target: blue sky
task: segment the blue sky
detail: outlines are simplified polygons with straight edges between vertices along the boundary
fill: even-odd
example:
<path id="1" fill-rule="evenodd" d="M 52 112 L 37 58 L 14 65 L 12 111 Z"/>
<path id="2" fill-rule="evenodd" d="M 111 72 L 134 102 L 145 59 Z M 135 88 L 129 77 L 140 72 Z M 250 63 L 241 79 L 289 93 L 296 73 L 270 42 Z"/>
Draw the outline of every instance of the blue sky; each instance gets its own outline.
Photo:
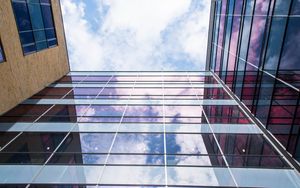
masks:
<path id="1" fill-rule="evenodd" d="M 205 66 L 208 27 L 209 19 L 210 0 L 61 0 L 65 28 L 69 53 L 70 62 L 72 70 L 96 70 L 100 71 L 111 70 L 119 71 L 136 70 L 203 70 Z"/>

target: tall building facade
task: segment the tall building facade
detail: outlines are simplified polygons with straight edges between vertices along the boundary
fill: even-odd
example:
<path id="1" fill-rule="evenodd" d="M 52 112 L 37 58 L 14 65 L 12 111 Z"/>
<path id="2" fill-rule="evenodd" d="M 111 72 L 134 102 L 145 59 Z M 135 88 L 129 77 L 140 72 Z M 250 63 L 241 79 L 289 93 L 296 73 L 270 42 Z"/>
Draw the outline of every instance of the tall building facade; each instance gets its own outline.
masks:
<path id="1" fill-rule="evenodd" d="M 0 89 L 0 114 L 5 112 L 42 89 L 48 84 L 53 82 L 69 72 L 69 67 L 62 20 L 59 0 L 1 0 L 0 5 Z"/>
<path id="2" fill-rule="evenodd" d="M 139 187 L 261 187 L 296 188 L 300 186 L 300 177 L 292 158 L 283 150 L 278 149 L 270 138 L 270 134 L 263 131 L 236 100 L 213 73 L 209 72 L 71 72 L 34 95 L 0 117 L 0 184 L 6 187 Z"/>
<path id="3" fill-rule="evenodd" d="M 211 71 L 221 79 L 224 84 L 234 92 L 236 97 L 246 106 L 262 125 L 280 141 L 282 147 L 288 151 L 296 160 L 300 161 L 300 141 L 299 137 L 300 115 L 299 98 L 300 100 L 299 84 L 300 62 L 299 64 L 300 20 L 300 0 L 213 0 L 212 3 L 207 62 L 207 70 Z"/>
<path id="4" fill-rule="evenodd" d="M 296 188 L 300 187 L 300 165 L 294 160 L 298 155 L 298 117 L 299 91 L 297 87 L 296 51 L 298 29 L 295 25 L 298 19 L 297 13 L 299 1 L 261 0 L 233 0 L 213 1 L 207 65 L 208 71 L 192 72 L 69 72 L 68 61 L 60 9 L 58 0 L 1 0 L 0 7 L 0 29 L 0 171 L 0 187 L 66 188 L 91 187 L 229 187 L 249 188 L 253 187 Z M 267 65 L 274 66 L 272 70 L 266 69 Z M 263 63 L 268 57 L 270 64 Z M 294 59 L 286 62 L 284 57 Z M 293 159 L 285 149 L 294 155 Z"/>

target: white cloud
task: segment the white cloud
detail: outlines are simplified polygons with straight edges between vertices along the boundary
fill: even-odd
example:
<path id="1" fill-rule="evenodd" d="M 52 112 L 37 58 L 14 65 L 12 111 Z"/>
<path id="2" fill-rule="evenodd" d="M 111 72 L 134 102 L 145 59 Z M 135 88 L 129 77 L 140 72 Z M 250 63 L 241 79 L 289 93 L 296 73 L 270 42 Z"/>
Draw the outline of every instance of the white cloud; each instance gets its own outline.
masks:
<path id="1" fill-rule="evenodd" d="M 188 68 L 192 70 L 204 68 L 207 40 L 207 36 L 210 0 L 206 0 L 200 1 L 196 0 L 98 0 L 84 1 L 82 0 L 61 0 L 68 45 L 72 70 L 180 70 Z M 95 1 L 97 12 L 94 16 L 93 21 L 86 14 L 91 5 L 90 1 Z M 94 18 L 99 18 L 100 21 L 94 21 Z"/>

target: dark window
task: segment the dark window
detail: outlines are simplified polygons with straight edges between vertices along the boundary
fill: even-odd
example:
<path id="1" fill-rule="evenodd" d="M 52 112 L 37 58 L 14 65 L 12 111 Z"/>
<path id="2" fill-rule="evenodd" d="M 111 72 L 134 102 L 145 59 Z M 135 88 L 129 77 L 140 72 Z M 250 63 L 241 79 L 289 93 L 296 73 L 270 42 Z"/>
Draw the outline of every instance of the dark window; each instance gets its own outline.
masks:
<path id="1" fill-rule="evenodd" d="M 50 1 L 46 0 L 30 0 L 24 1 L 16 0 L 12 0 L 12 3 L 19 32 L 21 44 L 25 55 L 34 52 L 49 48 L 57 45 L 57 40 L 54 25 L 52 13 L 51 5 Z"/>
<path id="2" fill-rule="evenodd" d="M 0 40 L 0 63 L 4 62 L 5 60 L 5 58 L 3 48 Z"/>

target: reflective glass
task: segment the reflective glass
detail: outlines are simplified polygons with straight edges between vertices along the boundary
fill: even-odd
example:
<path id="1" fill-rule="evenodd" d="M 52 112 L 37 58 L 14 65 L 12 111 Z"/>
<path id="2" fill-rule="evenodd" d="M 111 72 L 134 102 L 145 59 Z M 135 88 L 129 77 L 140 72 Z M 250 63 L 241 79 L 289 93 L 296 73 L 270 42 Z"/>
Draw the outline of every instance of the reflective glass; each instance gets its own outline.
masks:
<path id="1" fill-rule="evenodd" d="M 33 52 L 41 50 L 57 45 L 57 42 L 52 15 L 51 5 L 50 1 L 45 1 L 48 3 L 37 1 L 27 1 L 13 0 L 12 3 L 15 16 L 23 49 L 24 55 L 29 54 Z"/>
<path id="2" fill-rule="evenodd" d="M 6 147 L 4 148 L 3 152 L 42 152 L 46 153 L 54 151 L 56 148 L 60 143 L 65 136 L 67 134 L 63 133 L 34 133 L 26 132 L 28 133 L 23 133 L 19 136 L 12 142 Z"/>
<path id="3" fill-rule="evenodd" d="M 287 21 L 287 18 L 274 17 L 273 19 L 272 17 L 272 22 L 271 29 L 269 37 L 268 46 L 266 54 L 266 60 L 264 65 L 264 69 L 268 71 L 270 73 L 274 75 L 278 65 L 279 61 L 280 51 L 282 47 L 282 45 L 285 29 L 283 26 L 285 26 Z"/>
<path id="4" fill-rule="evenodd" d="M 249 44 L 248 54 L 247 61 L 250 62 L 256 66 L 259 66 L 259 62 L 261 54 L 262 44 L 265 31 L 265 27 L 267 19 L 267 16 L 255 16 L 258 15 L 267 15 L 268 11 L 269 4 L 269 0 L 256 0 L 255 4 L 254 17 L 252 22 L 253 22 Z"/>
<path id="5" fill-rule="evenodd" d="M 202 107 L 198 106 L 164 106 L 165 116 L 170 116 L 177 117 L 184 116 L 201 117 L 202 115 Z"/>
<path id="6" fill-rule="evenodd" d="M 37 96 L 44 96 L 55 95 L 60 96 L 60 98 L 66 94 L 72 89 L 68 88 L 54 88 L 46 87 L 46 88 L 34 95 Z M 46 96 L 45 98 L 47 98 Z"/>
<path id="7" fill-rule="evenodd" d="M 295 84 L 299 81 L 299 76 L 296 75 L 300 74 L 296 72 L 300 70 L 300 64 L 299 66 L 298 59 L 300 58 L 300 54 L 298 52 L 298 45 L 300 42 L 299 31 L 300 33 L 300 18 L 298 17 L 293 17 L 289 18 L 288 28 L 287 28 L 285 41 L 283 46 L 282 57 L 280 62 L 279 71 L 279 77 L 284 80 L 293 85 L 294 85 L 299 88 L 299 87 L 300 86 Z"/>
<path id="8" fill-rule="evenodd" d="M 27 115 L 35 116 L 39 116 L 41 115 L 49 109 L 53 105 L 23 105 L 21 104 L 12 109 L 3 115 L 6 116 L 29 116 Z"/>
<path id="9" fill-rule="evenodd" d="M 241 106 L 225 91 L 223 87 L 191 87 L 195 84 L 218 83 L 219 78 L 199 76 L 195 73 L 181 72 L 178 77 L 173 73 L 161 76 L 162 72 L 150 74 L 133 72 L 122 72 L 114 79 L 111 87 L 105 87 L 106 81 L 114 74 L 110 72 L 87 72 L 76 75 L 63 77 L 57 83 L 68 83 L 70 87 L 48 87 L 20 105 L 0 117 L 0 130 L 5 132 L 0 133 L 0 183 L 7 187 L 23 187 L 30 183 L 29 187 L 133 187 L 198 187 L 279 187 L 285 184 L 289 187 L 297 187 L 299 180 L 298 175 L 292 173 L 294 170 L 279 150 L 275 149 L 261 129 L 250 119 Z M 259 103 L 260 109 L 256 106 L 257 117 L 265 117 L 269 130 L 296 157 L 300 157 L 297 136 L 300 127 L 299 118 L 294 116 L 300 112 L 296 105 L 299 99 L 299 92 L 267 75 L 249 73 L 242 84 L 237 84 L 245 93 L 244 105 L 250 100 L 252 88 L 260 89 L 253 102 Z M 139 79 L 141 85 L 148 86 L 135 88 L 131 79 Z M 77 82 L 87 81 L 84 85 L 89 87 L 77 87 Z M 278 179 L 272 180 L 265 170 L 274 175 Z M 271 181 L 285 182 L 274 185 Z M 116 87 L 112 86 L 123 84 L 128 86 Z M 158 83 L 156 88 L 152 87 L 154 82 Z M 12 177 L 20 173 L 20 178 Z M 67 98 L 60 98 L 68 93 Z M 256 177 L 255 173 L 264 177 Z M 163 87 L 164 81 L 168 87 Z M 259 86 L 255 86 L 257 80 Z"/>
<path id="10" fill-rule="evenodd" d="M 164 185 L 165 181 L 165 178 L 164 167 L 156 167 L 150 166 L 152 167 L 144 166 L 106 166 L 106 167 L 103 172 L 103 175 L 100 181 L 100 185 L 154 185 Z M 130 176 L 127 175 L 130 174 Z"/>
<path id="11" fill-rule="evenodd" d="M 202 168 L 194 167 L 167 167 L 168 177 L 168 185 L 173 185 L 173 186 L 177 185 L 184 186 L 213 186 L 230 187 L 235 185 L 231 175 L 230 174 L 229 170 L 226 168 L 218 168 L 200 167 Z"/>
<path id="12" fill-rule="evenodd" d="M 163 116 L 163 106 L 128 106 L 125 113 L 125 116 Z"/>
<path id="13" fill-rule="evenodd" d="M 122 133 L 118 133 L 112 148 L 111 153 L 164 153 L 164 138 L 163 134 L 137 134 L 133 133 L 129 134 Z"/>
<path id="14" fill-rule="evenodd" d="M 42 170 L 36 178 L 35 177 L 34 183 L 46 183 L 44 184 L 51 182 L 51 183 L 64 184 L 97 184 L 99 176 L 103 168 L 102 166 L 86 166 L 54 165 L 46 165 Z"/>
<path id="15" fill-rule="evenodd" d="M 109 155 L 107 163 L 109 165 L 151 165 L 155 166 L 160 165 L 164 165 L 164 155 L 127 155 L 129 154 L 123 155 L 125 154 L 121 155 L 120 155 L 113 154 Z"/>
<path id="16" fill-rule="evenodd" d="M 230 124 L 237 123 L 250 123 L 250 121 L 248 117 L 246 117 L 238 107 L 239 106 L 224 106 L 226 105 L 220 106 L 215 106 L 211 105 L 209 106 L 204 106 L 203 108 L 210 123 L 232 123 Z"/>
<path id="17" fill-rule="evenodd" d="M 16 136 L 17 136 L 18 133 L 10 132 L 0 132 L 0 149 L 1 149 L 7 144 Z"/>
<path id="18" fill-rule="evenodd" d="M 27 4 L 24 2 L 19 2 L 13 1 L 13 5 L 14 11 L 16 18 L 16 23 L 17 21 L 19 31 L 25 31 L 32 30 L 31 22 L 30 20 L 29 13 L 27 8 Z"/>
<path id="19" fill-rule="evenodd" d="M 235 178 L 235 179 L 239 186 L 250 187 L 272 187 L 277 188 L 286 187 L 295 188 L 300 186 L 300 182 L 297 174 L 293 170 L 275 169 L 253 169 L 245 168 L 247 169 L 241 168 L 232 168 L 231 170 Z"/>
<path id="20" fill-rule="evenodd" d="M 44 164 L 49 157 L 50 155 L 50 153 L 33 153 L 29 152 L 15 153 L 6 153 L 2 152 L 1 154 L 0 152 L 0 164 L 39 164 L 41 165 Z"/>
<path id="21" fill-rule="evenodd" d="M 95 96 L 99 94 L 103 89 L 101 88 L 74 88 L 71 94 L 74 95 L 84 95 Z"/>
<path id="22" fill-rule="evenodd" d="M 220 18 L 219 27 L 218 41 L 217 45 L 221 47 L 223 47 L 224 33 L 226 17 L 225 15 L 226 13 L 227 4 L 227 0 L 222 0 L 221 6 L 222 5 Z M 215 71 L 220 71 L 221 61 L 221 56 L 222 52 L 219 47 L 217 53 L 216 64 Z"/>
<path id="23" fill-rule="evenodd" d="M 167 154 L 220 154 L 215 141 L 212 135 L 213 134 L 166 134 L 167 150 Z"/>
<path id="24" fill-rule="evenodd" d="M 234 8 L 235 0 L 229 0 L 228 3 L 227 10 L 226 15 L 227 13 L 226 20 L 226 24 L 224 40 L 224 50 L 222 62 L 221 73 L 221 79 L 225 80 L 225 77 L 228 60 L 229 42 L 231 34 L 232 24 L 233 20 L 233 16 L 227 16 L 233 14 Z"/>
<path id="25" fill-rule="evenodd" d="M 298 0 L 294 0 L 292 6 L 292 10 L 291 14 L 294 15 L 300 15 L 300 1 Z"/>
<path id="26" fill-rule="evenodd" d="M 56 34 L 55 32 L 53 19 L 52 14 L 51 5 L 49 4 L 41 4 L 41 10 L 44 23 L 46 37 L 48 42 L 48 46 L 50 46 L 57 45 Z"/>
<path id="27" fill-rule="evenodd" d="M 31 19 L 32 28 L 34 35 L 35 41 L 37 46 L 37 50 L 41 50 L 47 48 L 46 37 L 44 29 L 44 25 L 42 16 L 41 12 L 41 8 L 39 4 L 32 3 L 28 3 L 28 9 Z"/>
<path id="28" fill-rule="evenodd" d="M 70 165 L 70 164 L 77 165 L 101 165 L 105 164 L 106 158 L 107 158 L 107 154 L 91 154 L 73 153 L 55 153 L 51 159 L 48 163 L 48 164 Z"/>
<path id="29" fill-rule="evenodd" d="M 59 152 L 67 152 L 86 153 L 108 153 L 109 149 L 111 146 L 114 135 L 113 133 L 72 133 L 68 135 L 68 136 L 57 150 Z"/>
<path id="30" fill-rule="evenodd" d="M 221 155 L 167 155 L 167 165 L 172 166 L 225 166 L 225 163 Z"/>
<path id="31" fill-rule="evenodd" d="M 289 11 L 290 5 L 292 0 L 276 0 L 275 3 L 274 11 L 274 15 L 287 15 Z"/>
<path id="32" fill-rule="evenodd" d="M 0 183 L 5 184 L 4 186 L 6 186 L 8 182 L 18 184 L 25 184 L 31 181 L 32 179 L 41 168 L 43 166 L 39 165 L 1 165 L 0 168 Z M 15 175 L 18 174 L 17 176 Z"/>

